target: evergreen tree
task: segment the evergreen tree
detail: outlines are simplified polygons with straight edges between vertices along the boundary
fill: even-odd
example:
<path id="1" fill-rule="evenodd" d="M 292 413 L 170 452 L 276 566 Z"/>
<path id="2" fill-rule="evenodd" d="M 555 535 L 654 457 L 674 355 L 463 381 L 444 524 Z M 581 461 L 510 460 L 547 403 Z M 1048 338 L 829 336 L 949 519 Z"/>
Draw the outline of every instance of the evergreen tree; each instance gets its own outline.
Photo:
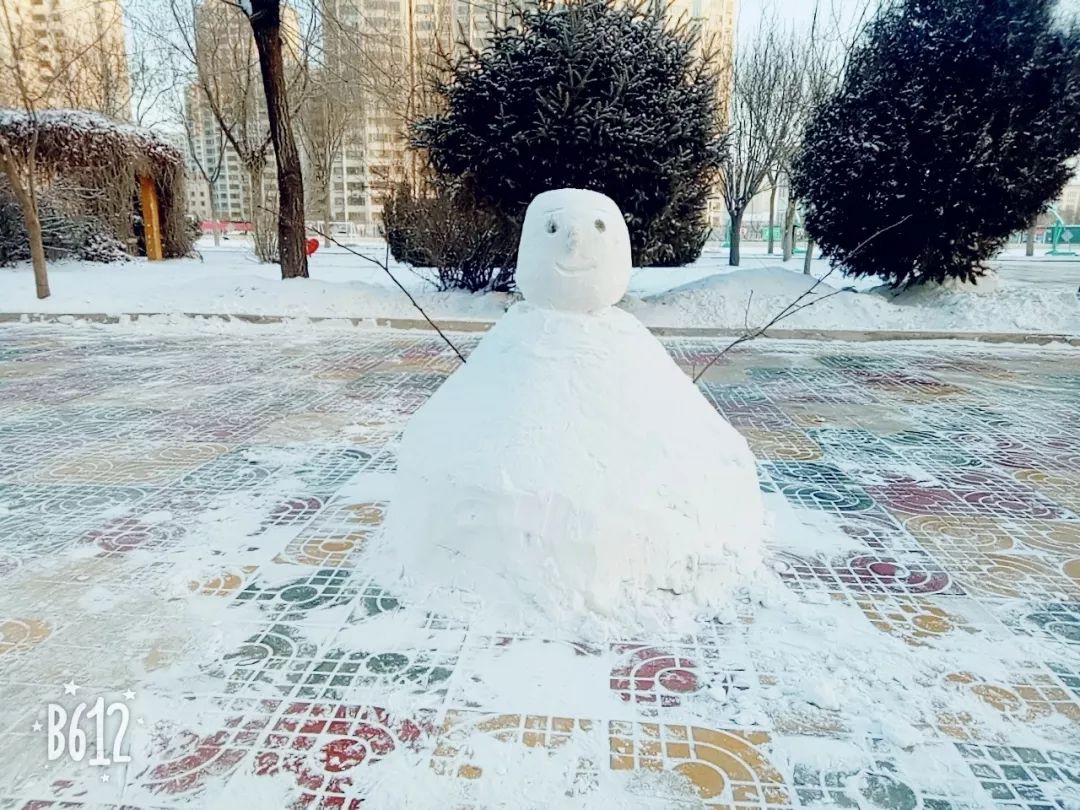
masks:
<path id="1" fill-rule="evenodd" d="M 805 203 L 807 228 L 826 256 L 852 276 L 880 275 L 896 286 L 954 278 L 972 281 L 985 271 L 984 261 L 999 251 L 1011 234 L 1026 229 L 1058 195 L 1072 172 L 1066 162 L 1080 150 L 1080 32 L 1057 17 L 1054 0 L 897 0 L 880 12 L 853 56 L 840 90 L 812 118 L 794 173 L 795 194 Z"/>
<path id="2" fill-rule="evenodd" d="M 524 12 L 512 26 L 495 31 L 483 51 L 471 53 L 454 67 L 450 80 L 439 86 L 444 111 L 414 125 L 414 145 L 427 150 L 432 168 L 443 183 L 460 189 L 519 225 L 525 208 L 534 196 L 548 189 L 570 187 L 603 191 L 619 205 L 627 220 L 636 264 L 683 264 L 698 257 L 708 231 L 703 215 L 723 146 L 717 128 L 717 72 L 711 58 L 697 56 L 698 36 L 687 24 L 671 25 L 663 16 L 609 0 L 571 0 L 567 3 Z"/>

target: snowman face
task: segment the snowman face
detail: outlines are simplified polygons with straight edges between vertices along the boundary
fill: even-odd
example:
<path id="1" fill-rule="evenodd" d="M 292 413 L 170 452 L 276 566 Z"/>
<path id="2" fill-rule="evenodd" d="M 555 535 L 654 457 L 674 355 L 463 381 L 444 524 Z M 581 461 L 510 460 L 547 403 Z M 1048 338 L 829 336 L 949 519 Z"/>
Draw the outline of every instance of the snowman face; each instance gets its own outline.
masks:
<path id="1" fill-rule="evenodd" d="M 516 277 L 518 287 L 528 302 L 540 307 L 577 312 L 592 312 L 617 303 L 626 292 L 631 271 L 631 252 L 628 231 L 620 211 L 611 199 L 596 192 L 572 189 L 543 192 L 535 198 L 527 210 L 522 230 Z"/>

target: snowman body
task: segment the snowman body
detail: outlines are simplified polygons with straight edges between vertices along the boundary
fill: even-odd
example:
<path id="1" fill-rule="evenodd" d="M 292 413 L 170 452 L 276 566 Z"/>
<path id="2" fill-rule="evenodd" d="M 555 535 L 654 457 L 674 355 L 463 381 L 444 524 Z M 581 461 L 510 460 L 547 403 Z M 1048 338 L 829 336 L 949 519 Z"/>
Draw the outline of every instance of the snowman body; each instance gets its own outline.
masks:
<path id="1" fill-rule="evenodd" d="M 634 317 L 613 307 L 626 290 L 631 265 L 626 226 L 613 201 L 592 191 L 562 190 L 539 195 L 526 213 L 517 279 L 525 296 L 486 335 L 469 358 L 410 420 L 399 449 L 397 482 L 383 536 L 397 568 L 418 593 L 470 594 L 476 601 L 510 605 L 552 619 L 589 610 L 610 617 L 631 616 L 660 593 L 708 602 L 732 589 L 759 566 L 764 519 L 753 456 L 741 436 L 719 416 L 651 334 Z"/>

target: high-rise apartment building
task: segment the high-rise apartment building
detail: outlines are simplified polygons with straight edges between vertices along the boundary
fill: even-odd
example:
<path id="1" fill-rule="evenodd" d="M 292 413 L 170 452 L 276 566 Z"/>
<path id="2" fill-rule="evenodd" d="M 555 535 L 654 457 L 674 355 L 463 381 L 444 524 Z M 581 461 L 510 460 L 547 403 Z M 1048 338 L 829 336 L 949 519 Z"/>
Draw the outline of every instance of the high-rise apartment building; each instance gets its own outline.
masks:
<path id="1" fill-rule="evenodd" d="M 79 108 L 92 110 L 120 119 L 131 118 L 131 94 L 124 35 L 123 15 L 120 0 L 2 0 L 4 13 L 0 17 L 0 66 L 5 76 L 0 85 L 0 106 L 23 107 L 28 100 L 35 108 Z"/>
<path id="2" fill-rule="evenodd" d="M 272 208 L 276 194 L 276 172 L 273 150 L 269 143 L 269 125 L 256 48 L 248 19 L 237 7 L 215 0 L 205 0 L 195 9 L 195 57 L 201 78 L 185 88 L 185 150 L 189 159 L 186 184 L 188 211 L 200 218 L 251 222 L 255 205 Z M 219 114 L 249 152 L 265 143 L 265 164 L 258 176 L 251 171 L 221 126 Z M 282 13 L 282 27 L 286 37 L 285 50 L 286 65 L 294 64 L 299 42 L 298 20 L 295 11 L 286 7 Z"/>
<path id="3" fill-rule="evenodd" d="M 211 111 L 209 103 L 201 87 L 194 83 L 186 89 L 186 128 L 184 148 L 187 156 L 187 204 L 189 213 L 204 221 L 215 217 L 227 221 L 245 221 L 249 219 L 250 203 L 250 178 L 237 153 L 228 142 Z"/>

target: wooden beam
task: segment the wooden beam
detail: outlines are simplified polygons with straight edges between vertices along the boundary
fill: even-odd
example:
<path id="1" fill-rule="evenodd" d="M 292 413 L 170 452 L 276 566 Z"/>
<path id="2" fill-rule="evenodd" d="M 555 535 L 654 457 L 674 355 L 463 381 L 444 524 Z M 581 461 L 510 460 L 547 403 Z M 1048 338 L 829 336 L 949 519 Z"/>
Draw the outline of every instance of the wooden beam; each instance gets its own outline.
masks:
<path id="1" fill-rule="evenodd" d="M 160 212 L 156 187 L 152 178 L 148 176 L 141 176 L 140 181 L 140 192 L 144 231 L 144 239 L 147 259 L 152 260 L 163 260 L 163 250 L 161 232 Z"/>

